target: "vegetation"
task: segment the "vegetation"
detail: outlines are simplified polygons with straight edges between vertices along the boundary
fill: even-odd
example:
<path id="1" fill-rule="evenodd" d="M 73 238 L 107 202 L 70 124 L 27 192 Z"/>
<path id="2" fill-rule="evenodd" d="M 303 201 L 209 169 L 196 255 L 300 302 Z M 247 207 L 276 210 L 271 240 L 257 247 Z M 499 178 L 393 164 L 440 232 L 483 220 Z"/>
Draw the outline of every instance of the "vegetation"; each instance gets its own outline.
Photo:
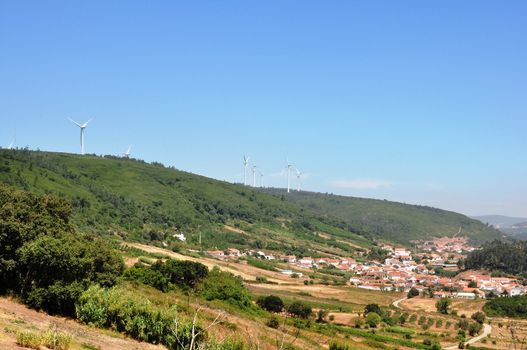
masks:
<path id="1" fill-rule="evenodd" d="M 274 312 L 277 313 L 281 312 L 284 306 L 284 304 L 281 298 L 277 296 L 273 295 L 268 295 L 270 296 L 263 296 L 257 299 L 257 305 L 261 307 L 261 308 L 270 312 Z"/>
<path id="2" fill-rule="evenodd" d="M 75 303 L 80 295 L 90 284 L 97 283 L 103 286 L 113 286 L 122 272 L 124 265 L 121 257 L 102 239 L 75 233 L 70 223 L 71 207 L 64 201 L 53 196 L 38 196 L 22 191 L 14 191 L 4 186 L 0 185 L 0 257 L 0 293 L 10 292 L 20 296 L 25 303 L 36 309 L 43 309 L 50 313 L 73 316 L 75 312 Z"/>
<path id="3" fill-rule="evenodd" d="M 288 313 L 295 317 L 306 319 L 310 317 L 312 313 L 312 308 L 308 305 L 305 303 L 301 301 L 293 301 L 287 308 Z"/>
<path id="4" fill-rule="evenodd" d="M 496 240 L 483 245 L 481 250 L 476 250 L 470 253 L 465 262 L 465 268 L 470 269 L 486 269 L 499 271 L 512 274 L 527 274 L 527 241 L 519 241 L 505 242 Z"/>
<path id="5" fill-rule="evenodd" d="M 365 319 L 365 323 L 371 328 L 375 328 L 380 324 L 381 320 L 381 319 L 380 315 L 375 312 L 369 312 L 366 317 Z"/>
<path id="6" fill-rule="evenodd" d="M 18 331 L 16 334 L 16 343 L 21 346 L 33 349 L 40 349 L 42 345 L 49 349 L 54 350 L 67 350 L 70 348 L 71 340 L 71 336 L 61 332 L 59 332 L 55 329 L 50 329 L 46 332 L 32 331 Z"/>
<path id="7" fill-rule="evenodd" d="M 449 309 L 452 302 L 450 299 L 446 298 L 440 298 L 436 303 L 436 308 L 439 313 L 444 314 L 448 314 Z"/>
<path id="8" fill-rule="evenodd" d="M 413 287 L 408 291 L 407 296 L 408 298 L 412 298 L 418 296 L 419 296 L 419 291 L 414 287 Z"/>
<path id="9" fill-rule="evenodd" d="M 464 235 L 468 236 L 472 241 L 480 243 L 499 238 L 503 235 L 499 231 L 480 222 L 463 215 L 426 206 L 410 205 L 389 201 L 350 197 L 302 191 L 288 194 L 286 199 L 325 217 L 339 219 L 334 223 L 355 232 L 360 232 L 373 238 L 379 237 L 407 244 L 412 240 L 432 239 L 434 237 L 447 235 L 452 236 L 458 232 L 461 226 Z M 277 189 L 264 190 L 276 196 L 282 196 L 285 191 Z"/>
<path id="10" fill-rule="evenodd" d="M 527 318 L 527 295 L 522 296 L 504 297 L 490 300 L 484 305 L 484 309 L 485 313 L 491 317 L 502 317 L 523 318 Z"/>
<path id="11" fill-rule="evenodd" d="M 251 307 L 251 297 L 248 291 L 244 288 L 242 279 L 238 276 L 235 276 L 230 273 L 221 271 L 215 266 L 209 273 L 207 277 L 201 282 L 198 288 L 202 297 L 209 301 L 214 300 L 222 300 L 244 309 Z"/>
<path id="12" fill-rule="evenodd" d="M 93 286 L 81 295 L 77 305 L 77 318 L 84 323 L 103 328 L 111 328 L 126 334 L 135 339 L 152 343 L 160 343 L 165 345 L 170 349 L 181 349 L 189 346 L 192 340 L 192 327 L 196 327 L 201 335 L 196 338 L 198 342 L 203 341 L 203 330 L 197 325 L 193 325 L 189 320 L 181 320 L 175 308 L 170 309 L 158 308 L 147 299 L 127 289 L 116 287 L 109 289 L 102 288 L 98 286 Z"/>

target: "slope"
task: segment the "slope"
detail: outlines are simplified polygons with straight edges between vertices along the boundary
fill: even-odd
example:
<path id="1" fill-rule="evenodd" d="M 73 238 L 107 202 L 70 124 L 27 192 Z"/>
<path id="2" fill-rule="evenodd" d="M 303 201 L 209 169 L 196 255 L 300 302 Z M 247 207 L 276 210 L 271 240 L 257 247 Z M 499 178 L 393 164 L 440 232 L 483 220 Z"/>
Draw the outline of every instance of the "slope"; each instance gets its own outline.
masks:
<path id="1" fill-rule="evenodd" d="M 419 240 L 428 239 L 439 236 L 452 236 L 458 233 L 461 226 L 463 236 L 467 236 L 475 243 L 481 243 L 504 236 L 499 231 L 480 222 L 461 214 L 425 206 L 411 205 L 384 200 L 367 199 L 309 192 L 293 192 L 287 195 L 287 199 L 321 215 L 329 217 L 336 217 L 345 222 L 349 225 L 348 229 L 369 233 L 375 236 L 406 244 L 413 240 Z M 270 189 L 265 192 L 281 197 L 285 191 L 278 189 Z"/>
<path id="2" fill-rule="evenodd" d="M 158 163 L 148 164 L 142 161 L 112 157 L 87 156 L 24 150 L 0 150 L 0 182 L 37 193 L 52 193 L 71 200 L 74 210 L 73 224 L 80 230 L 121 236 L 122 238 L 146 241 L 155 241 L 159 244 L 177 244 L 174 233 L 183 233 L 190 246 L 207 248 L 212 247 L 223 249 L 234 246 L 241 247 L 264 248 L 299 254 L 305 253 L 309 250 L 331 254 L 344 254 L 354 251 L 352 245 L 369 246 L 369 240 L 355 233 L 344 230 L 293 203 L 239 185 L 235 185 L 165 167 Z"/>

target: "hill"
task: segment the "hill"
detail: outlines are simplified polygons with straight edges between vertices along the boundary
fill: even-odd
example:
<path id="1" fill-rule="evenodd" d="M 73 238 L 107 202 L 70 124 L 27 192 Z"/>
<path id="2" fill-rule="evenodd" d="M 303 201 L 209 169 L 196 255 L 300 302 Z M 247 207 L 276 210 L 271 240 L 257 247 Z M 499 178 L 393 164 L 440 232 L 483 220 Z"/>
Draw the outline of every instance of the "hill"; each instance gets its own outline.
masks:
<path id="1" fill-rule="evenodd" d="M 244 187 L 165 167 L 158 163 L 148 164 L 139 160 L 89 155 L 84 156 L 69 154 L 22 150 L 0 150 L 0 183 L 40 194 L 52 193 L 71 201 L 74 211 L 72 221 L 76 229 L 84 232 L 117 235 L 129 240 L 153 241 L 160 245 L 169 245 L 175 249 L 179 241 L 173 235 L 177 233 L 184 233 L 188 246 L 195 247 L 212 248 L 225 249 L 232 246 L 248 248 L 268 249 L 297 254 L 314 253 L 340 254 L 345 255 L 355 250 L 357 246 L 367 247 L 371 244 L 367 238 L 337 226 L 332 219 L 322 218 L 288 201 Z"/>
<path id="2" fill-rule="evenodd" d="M 441 236 L 451 236 L 456 235 L 461 227 L 463 236 L 468 236 L 472 242 L 478 244 L 504 236 L 499 231 L 480 222 L 458 213 L 425 206 L 411 205 L 384 200 L 367 199 L 301 191 L 289 193 L 286 198 L 291 201 L 322 216 L 329 217 L 335 217 L 347 223 L 349 229 L 367 233 L 371 235 L 406 244 L 413 240 L 423 240 Z M 270 189 L 265 192 L 278 196 L 283 196 L 285 191 L 278 189 Z"/>
<path id="3" fill-rule="evenodd" d="M 485 215 L 481 216 L 477 216 L 471 217 L 484 223 L 487 223 L 497 228 L 504 228 L 512 226 L 523 222 L 527 222 L 527 218 L 512 217 L 500 215 Z"/>

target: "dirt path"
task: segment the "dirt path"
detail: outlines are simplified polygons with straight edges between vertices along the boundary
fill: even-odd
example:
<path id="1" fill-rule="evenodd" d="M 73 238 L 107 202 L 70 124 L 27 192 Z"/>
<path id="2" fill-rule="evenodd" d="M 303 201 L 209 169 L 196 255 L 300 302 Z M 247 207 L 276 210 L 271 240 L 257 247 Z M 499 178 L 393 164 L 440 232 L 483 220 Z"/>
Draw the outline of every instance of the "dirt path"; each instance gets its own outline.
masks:
<path id="1" fill-rule="evenodd" d="M 484 324 L 483 326 L 483 330 L 482 334 L 472 338 L 465 342 L 465 348 L 467 344 L 468 345 L 473 344 L 487 337 L 492 331 L 492 326 L 488 324 Z M 451 346 L 443 348 L 446 350 L 454 350 L 459 348 L 457 343 L 456 344 Z"/>
<path id="2" fill-rule="evenodd" d="M 399 304 L 404 301 L 408 299 L 408 297 L 406 297 L 399 299 L 394 301 L 394 302 L 391 304 L 395 307 L 399 309 L 401 309 L 400 305 Z"/>
<path id="3" fill-rule="evenodd" d="M 0 350 L 25 349 L 16 345 L 16 331 L 22 330 L 47 331 L 51 326 L 56 327 L 61 332 L 67 333 L 72 336 L 72 350 L 82 349 L 86 349 L 82 344 L 88 345 L 95 349 L 130 350 L 161 350 L 166 348 L 162 346 L 143 343 L 127 338 L 117 333 L 105 330 L 92 328 L 63 317 L 55 317 L 44 313 L 29 309 L 23 305 L 6 298 L 0 298 Z"/>

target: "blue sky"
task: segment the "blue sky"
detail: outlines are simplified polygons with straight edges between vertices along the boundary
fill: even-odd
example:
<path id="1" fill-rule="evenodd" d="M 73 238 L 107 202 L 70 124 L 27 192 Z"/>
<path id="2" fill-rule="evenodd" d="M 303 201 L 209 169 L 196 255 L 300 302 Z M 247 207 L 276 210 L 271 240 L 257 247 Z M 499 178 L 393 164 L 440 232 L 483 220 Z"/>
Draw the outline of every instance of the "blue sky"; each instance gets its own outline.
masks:
<path id="1" fill-rule="evenodd" d="M 66 118 L 84 121 L 96 117 L 86 132 L 86 152 L 101 154 L 118 154 L 132 145 L 133 156 L 231 182 L 243 180 L 242 155 L 247 154 L 264 175 L 264 185 L 285 187 L 285 159 L 304 172 L 303 189 L 431 205 L 470 214 L 501 214 L 527 217 L 527 21 L 527 2 L 523 1 L 149 1 L 1 1 L 0 8 L 0 145 L 8 146 L 15 134 L 17 146 L 54 151 L 79 152 L 78 131 Z"/>

